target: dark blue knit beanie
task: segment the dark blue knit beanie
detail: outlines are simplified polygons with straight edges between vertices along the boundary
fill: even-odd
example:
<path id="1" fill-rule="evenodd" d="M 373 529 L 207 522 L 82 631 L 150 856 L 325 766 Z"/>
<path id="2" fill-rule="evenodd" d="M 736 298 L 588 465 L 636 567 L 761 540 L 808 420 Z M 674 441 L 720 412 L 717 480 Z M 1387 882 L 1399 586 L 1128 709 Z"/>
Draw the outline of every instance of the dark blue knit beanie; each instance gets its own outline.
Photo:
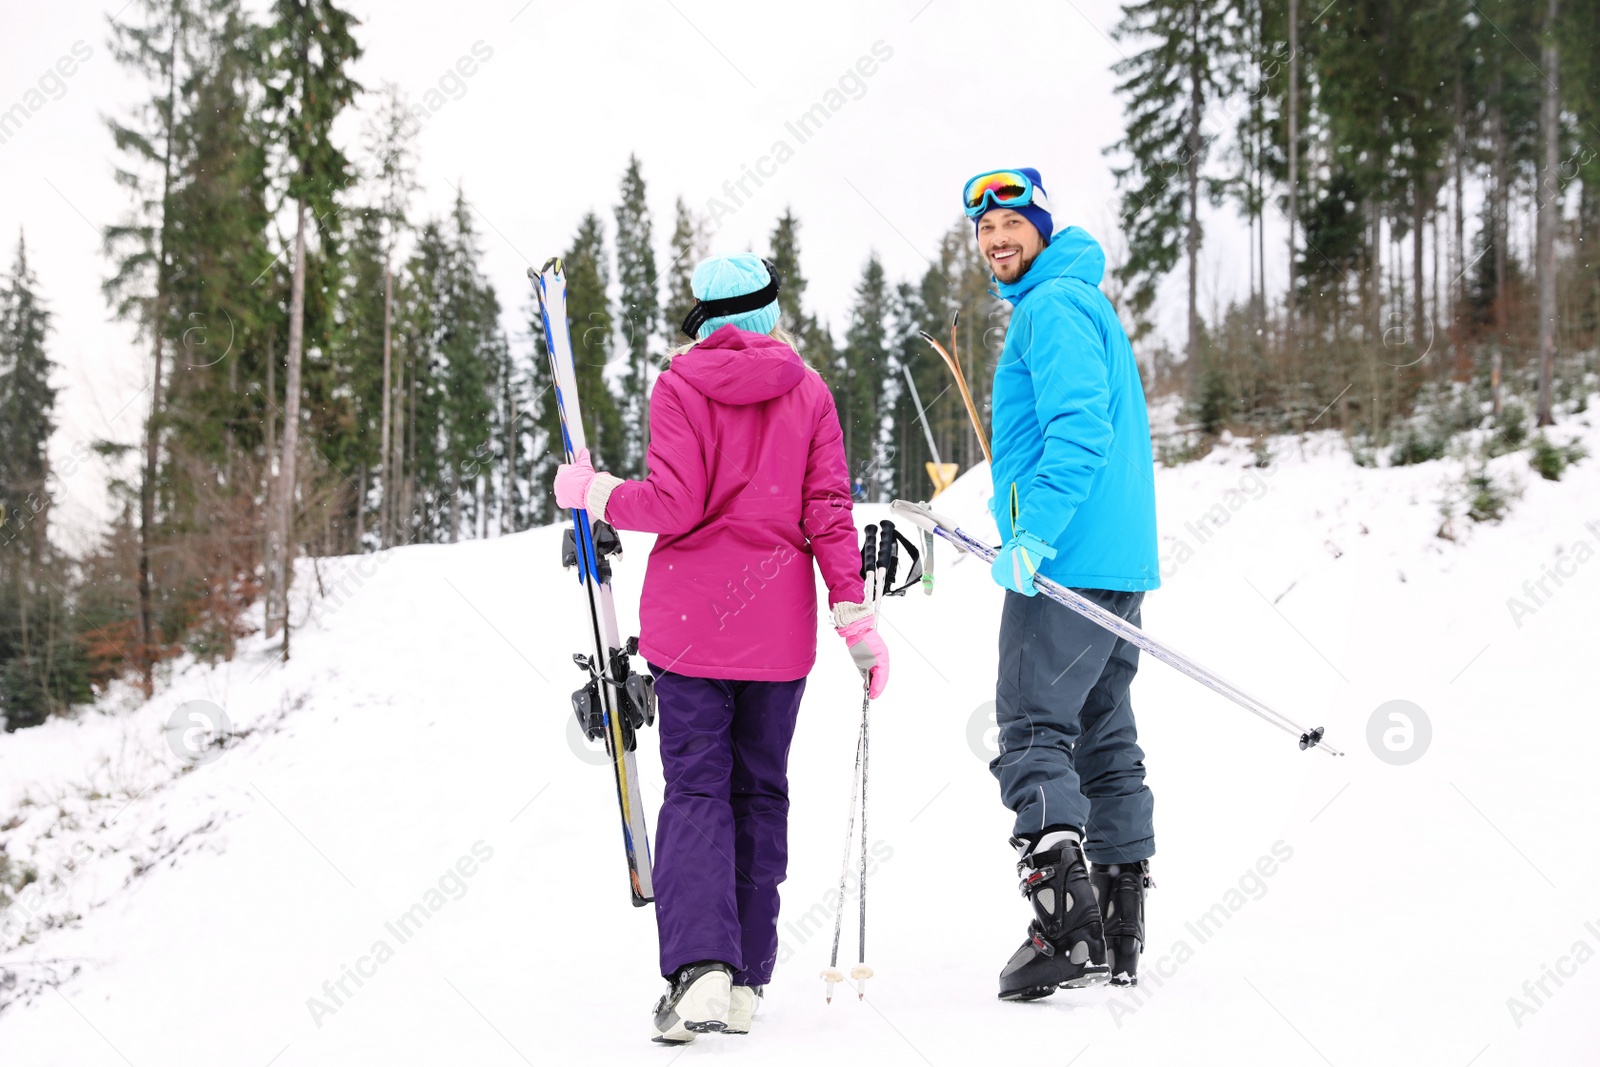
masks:
<path id="1" fill-rule="evenodd" d="M 1047 194 L 1037 170 L 1029 166 L 1016 169 L 1028 177 L 1035 187 L 1035 202 L 1008 210 L 1014 210 L 1025 217 L 1039 232 L 1047 245 L 1053 234 L 1053 219 L 1048 207 Z M 976 229 L 983 216 L 979 215 L 973 220 L 976 234 Z M 1043 206 L 1038 202 L 1043 199 Z"/>

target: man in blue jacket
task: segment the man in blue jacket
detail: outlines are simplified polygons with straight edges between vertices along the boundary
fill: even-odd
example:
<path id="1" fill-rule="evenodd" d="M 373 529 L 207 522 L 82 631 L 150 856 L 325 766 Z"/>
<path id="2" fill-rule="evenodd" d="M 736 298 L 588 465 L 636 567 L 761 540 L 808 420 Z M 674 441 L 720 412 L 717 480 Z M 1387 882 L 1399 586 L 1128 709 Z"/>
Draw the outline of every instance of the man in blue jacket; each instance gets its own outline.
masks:
<path id="1" fill-rule="evenodd" d="M 1013 312 L 992 389 L 994 513 L 1004 542 L 992 574 L 1005 589 L 996 698 L 1000 754 L 990 763 L 1005 802 L 1015 813 L 1013 844 L 1034 914 L 1026 939 L 999 976 L 1001 999 L 1029 1000 L 1107 980 L 1134 985 L 1143 937 L 1143 903 L 1153 845 L 1152 804 L 1129 698 L 1139 650 L 1069 609 L 1037 594 L 1033 579 L 1042 574 L 1137 625 L 1144 592 L 1159 587 L 1152 453 L 1143 389 L 1131 347 L 1112 306 L 1098 288 L 1106 262 L 1100 246 L 1078 226 L 1056 232 L 1045 191 L 1033 167 L 982 173 L 966 185 L 963 202 L 986 262 Z"/>

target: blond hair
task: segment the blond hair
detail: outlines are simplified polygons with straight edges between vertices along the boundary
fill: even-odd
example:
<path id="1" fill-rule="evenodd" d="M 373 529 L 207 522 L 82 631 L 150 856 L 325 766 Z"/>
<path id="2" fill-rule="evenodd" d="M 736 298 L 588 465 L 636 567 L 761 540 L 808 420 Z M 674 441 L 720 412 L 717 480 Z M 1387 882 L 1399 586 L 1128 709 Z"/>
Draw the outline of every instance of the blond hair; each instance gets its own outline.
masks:
<path id="1" fill-rule="evenodd" d="M 801 351 L 801 342 L 797 337 L 781 326 L 775 326 L 767 335 L 790 347 L 804 360 L 804 355 Z M 689 351 L 698 345 L 701 341 L 695 340 L 680 345 L 668 351 L 663 359 L 661 370 L 666 370 L 672 359 Z"/>

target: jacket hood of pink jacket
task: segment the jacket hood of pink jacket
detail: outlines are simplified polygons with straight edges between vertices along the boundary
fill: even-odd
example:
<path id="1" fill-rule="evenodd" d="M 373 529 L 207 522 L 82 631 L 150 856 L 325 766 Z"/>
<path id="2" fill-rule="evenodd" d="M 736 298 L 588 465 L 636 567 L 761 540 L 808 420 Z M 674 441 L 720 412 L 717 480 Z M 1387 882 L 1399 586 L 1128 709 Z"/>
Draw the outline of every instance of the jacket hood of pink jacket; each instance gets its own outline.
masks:
<path id="1" fill-rule="evenodd" d="M 693 348 L 673 358 L 670 369 L 684 378 L 692 387 L 711 400 L 730 405 L 748 405 L 771 400 L 790 391 L 805 378 L 806 368 L 798 354 L 785 343 L 767 335 L 746 331 L 730 324 L 720 327 Z"/>

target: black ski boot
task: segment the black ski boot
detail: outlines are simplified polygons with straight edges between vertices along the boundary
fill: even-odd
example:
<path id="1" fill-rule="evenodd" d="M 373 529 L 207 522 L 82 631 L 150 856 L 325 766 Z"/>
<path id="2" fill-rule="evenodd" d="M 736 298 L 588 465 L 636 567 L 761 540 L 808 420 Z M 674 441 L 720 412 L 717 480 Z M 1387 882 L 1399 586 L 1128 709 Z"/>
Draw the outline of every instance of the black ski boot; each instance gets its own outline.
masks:
<path id="1" fill-rule="evenodd" d="M 1108 975 L 1101 919 L 1081 846 L 1081 837 L 1076 830 L 1048 830 L 1034 839 L 1013 838 L 1010 843 L 1018 849 L 1022 892 L 1032 903 L 1036 915 L 1029 927 L 1029 937 L 1007 963 L 1000 976 L 1000 999 L 1030 1001 L 1050 995 L 1058 988 L 1079 988 L 1103 983 Z"/>
<path id="2" fill-rule="evenodd" d="M 1094 865 L 1090 877 L 1102 915 L 1111 985 L 1136 986 L 1139 958 L 1144 942 L 1144 905 L 1145 889 L 1154 887 L 1147 859 L 1131 863 Z"/>
<path id="3" fill-rule="evenodd" d="M 697 1034 L 723 1031 L 727 1027 L 730 1006 L 732 969 L 725 963 L 714 961 L 702 961 L 681 967 L 671 978 L 668 993 L 662 996 L 655 1007 L 652 1040 L 660 1043 L 677 1044 L 693 1041 Z"/>

